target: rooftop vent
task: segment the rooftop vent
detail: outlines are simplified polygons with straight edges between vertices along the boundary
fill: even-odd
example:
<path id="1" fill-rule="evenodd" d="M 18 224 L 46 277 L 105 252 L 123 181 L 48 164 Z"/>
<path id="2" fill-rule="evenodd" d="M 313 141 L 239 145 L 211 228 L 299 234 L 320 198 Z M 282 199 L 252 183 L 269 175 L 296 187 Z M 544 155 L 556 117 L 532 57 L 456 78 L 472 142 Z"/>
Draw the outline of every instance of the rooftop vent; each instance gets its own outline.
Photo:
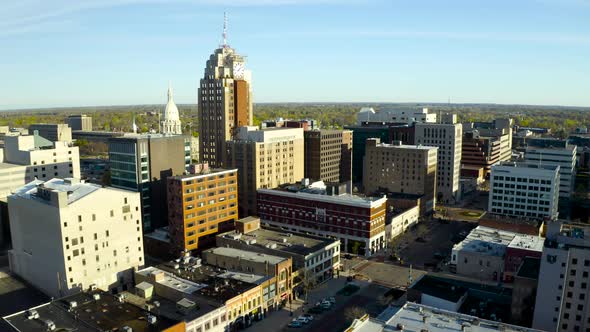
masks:
<path id="1" fill-rule="evenodd" d="M 75 301 L 70 301 L 69 304 L 69 308 L 72 309 L 77 307 L 77 302 Z"/>
<path id="2" fill-rule="evenodd" d="M 27 313 L 27 319 L 31 320 L 34 319 L 38 319 L 39 317 L 39 313 L 35 310 L 28 310 Z"/>
<path id="3" fill-rule="evenodd" d="M 96 293 L 97 294 L 93 294 L 93 299 L 96 301 L 100 300 L 101 297 L 100 294 Z"/>
<path id="4" fill-rule="evenodd" d="M 148 323 L 151 325 L 152 325 L 156 324 L 157 320 L 157 317 L 153 315 L 148 315 L 147 318 Z"/>
<path id="5" fill-rule="evenodd" d="M 50 320 L 46 320 L 44 323 L 46 328 L 48 329 L 46 330 L 52 331 L 56 329 L 56 326 L 54 322 Z"/>

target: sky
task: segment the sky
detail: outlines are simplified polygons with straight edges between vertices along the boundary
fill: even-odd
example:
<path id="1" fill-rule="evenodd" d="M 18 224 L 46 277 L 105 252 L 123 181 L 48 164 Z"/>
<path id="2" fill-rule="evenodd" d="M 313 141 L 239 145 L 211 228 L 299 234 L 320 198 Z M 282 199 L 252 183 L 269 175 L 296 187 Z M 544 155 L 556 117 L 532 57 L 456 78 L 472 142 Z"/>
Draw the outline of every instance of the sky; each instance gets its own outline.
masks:
<path id="1" fill-rule="evenodd" d="M 238 53 L 247 56 L 247 68 L 252 71 L 254 102 L 435 102 L 523 104 L 590 106 L 590 0 L 265 0 L 0 0 L 0 109 L 146 104 L 165 104 L 168 81 L 173 84 L 176 103 L 196 103 L 198 83 L 209 55 L 220 45 L 224 11 L 228 16 L 228 42 Z"/>

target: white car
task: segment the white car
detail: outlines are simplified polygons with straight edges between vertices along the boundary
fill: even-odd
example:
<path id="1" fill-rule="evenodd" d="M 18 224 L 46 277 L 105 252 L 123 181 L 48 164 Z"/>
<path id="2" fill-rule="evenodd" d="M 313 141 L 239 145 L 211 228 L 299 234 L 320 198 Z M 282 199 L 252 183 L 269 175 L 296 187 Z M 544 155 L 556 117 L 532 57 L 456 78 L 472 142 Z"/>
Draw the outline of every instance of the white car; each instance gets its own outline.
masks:
<path id="1" fill-rule="evenodd" d="M 304 314 L 300 316 L 302 317 L 306 317 L 305 318 L 309 320 L 307 321 L 313 321 L 314 319 L 313 315 L 309 314 Z"/>
<path id="2" fill-rule="evenodd" d="M 297 318 L 297 321 L 301 322 L 303 324 L 307 324 L 311 321 L 308 318 L 302 315 Z"/>

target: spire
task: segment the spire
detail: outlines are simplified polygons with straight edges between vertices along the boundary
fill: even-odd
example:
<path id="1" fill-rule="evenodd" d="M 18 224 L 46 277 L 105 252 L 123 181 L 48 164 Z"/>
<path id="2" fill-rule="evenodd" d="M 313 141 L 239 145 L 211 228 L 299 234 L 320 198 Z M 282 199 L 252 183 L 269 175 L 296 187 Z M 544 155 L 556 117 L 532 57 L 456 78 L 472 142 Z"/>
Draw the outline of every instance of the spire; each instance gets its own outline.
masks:
<path id="1" fill-rule="evenodd" d="M 224 48 L 228 46 L 227 43 L 227 25 L 228 21 L 226 12 L 224 12 L 224 18 L 223 31 L 222 35 L 223 39 L 223 46 Z"/>
<path id="2" fill-rule="evenodd" d="M 173 99 L 173 91 L 171 81 L 169 81 L 168 92 L 167 91 L 168 97 L 168 101 L 172 101 Z"/>
<path id="3" fill-rule="evenodd" d="M 137 133 L 138 127 L 136 124 L 135 117 L 135 115 L 133 115 L 133 122 L 132 127 L 133 129 L 133 133 Z"/>

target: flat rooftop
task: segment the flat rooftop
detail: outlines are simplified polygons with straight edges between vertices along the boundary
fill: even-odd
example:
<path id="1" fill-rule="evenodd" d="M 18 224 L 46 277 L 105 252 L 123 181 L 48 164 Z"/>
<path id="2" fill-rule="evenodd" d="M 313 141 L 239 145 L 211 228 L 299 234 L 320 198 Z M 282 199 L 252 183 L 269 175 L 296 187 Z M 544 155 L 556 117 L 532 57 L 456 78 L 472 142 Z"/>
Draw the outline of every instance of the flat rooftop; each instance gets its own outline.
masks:
<path id="1" fill-rule="evenodd" d="M 504 161 L 492 166 L 492 169 L 499 167 L 509 167 L 513 168 L 532 169 L 536 169 L 552 171 L 559 169 L 559 165 L 553 165 L 541 164 L 543 165 L 535 164 L 531 164 L 523 162 Z"/>
<path id="2" fill-rule="evenodd" d="M 156 315 L 156 322 L 152 324 L 148 323 L 147 317 L 150 313 L 132 304 L 120 301 L 111 294 L 101 291 L 80 293 L 33 308 L 39 315 L 39 319 L 28 319 L 28 311 L 23 311 L 3 318 L 17 331 L 47 331 L 46 321 L 51 321 L 55 324 L 56 330 L 67 331 L 110 331 L 119 330 L 126 326 L 130 327 L 134 331 L 159 331 L 169 328 L 179 322 Z M 76 307 L 71 307 L 71 302 L 76 302 Z"/>
<path id="3" fill-rule="evenodd" d="M 337 242 L 339 240 L 309 236 L 305 236 L 292 233 L 278 229 L 260 228 L 259 229 L 243 234 L 232 231 L 218 235 L 219 236 L 241 242 L 251 246 L 268 248 L 272 247 L 271 249 L 288 253 L 306 256 L 321 250 L 326 247 Z"/>
<path id="4" fill-rule="evenodd" d="M 156 267 L 148 267 L 143 269 L 136 272 L 138 274 L 143 276 L 148 277 L 155 274 L 162 273 L 164 274 L 164 278 L 156 283 L 158 283 L 169 288 L 174 289 L 178 291 L 188 295 L 192 294 L 198 290 L 208 286 L 205 284 L 201 284 L 187 280 L 188 279 L 181 278 L 174 274 L 160 269 Z"/>
<path id="5" fill-rule="evenodd" d="M 8 315 L 48 302 L 50 298 L 18 277 L 12 275 L 8 272 L 8 268 L 0 270 L 0 317 Z"/>
<path id="6" fill-rule="evenodd" d="M 14 195 L 22 197 L 22 198 L 38 200 L 39 201 L 46 202 L 48 201 L 37 196 L 37 191 L 38 187 L 47 189 L 58 192 L 68 192 L 68 205 L 102 188 L 100 186 L 95 184 L 79 182 L 80 180 L 55 178 L 47 181 L 35 180 L 30 182 L 15 191 Z"/>
<path id="7" fill-rule="evenodd" d="M 285 261 L 287 258 L 267 254 L 248 251 L 239 249 L 223 247 L 217 247 L 215 248 L 209 249 L 203 252 L 210 252 L 216 255 L 235 258 L 235 257 L 239 257 L 240 259 L 249 261 L 257 263 L 263 263 L 267 262 L 270 264 L 275 265 Z M 210 261 L 208 264 L 212 264 Z"/>
<path id="8" fill-rule="evenodd" d="M 184 181 L 202 178 L 215 175 L 218 175 L 230 173 L 237 173 L 238 169 L 231 169 L 215 168 L 211 168 L 201 173 L 191 174 L 186 174 L 173 176 L 167 178 L 171 178 Z"/>
<path id="9" fill-rule="evenodd" d="M 220 304 L 225 304 L 226 301 L 235 297 L 257 286 L 256 284 L 248 282 L 244 280 L 236 279 L 227 279 L 228 275 L 225 275 L 226 278 L 220 277 L 228 270 L 208 265 L 186 265 L 170 262 L 158 266 L 157 269 L 163 270 L 181 278 L 204 286 L 192 292 L 192 296 L 196 296 L 210 300 Z"/>
<path id="10" fill-rule="evenodd" d="M 512 242 L 516 235 L 516 233 L 501 230 L 482 226 L 478 226 L 470 232 L 464 240 L 453 247 L 453 251 L 463 251 L 476 252 L 492 256 L 502 256 L 504 255 L 509 244 Z"/>
<path id="11" fill-rule="evenodd" d="M 291 197 L 295 197 L 308 200 L 328 202 L 329 203 L 354 206 L 369 208 L 377 207 L 386 203 L 386 197 L 371 197 L 349 194 L 348 193 L 337 195 L 328 195 L 325 184 L 319 184 L 316 182 L 307 186 L 299 183 L 284 185 L 274 189 L 258 189 L 257 191 L 260 193 Z"/>
<path id="12" fill-rule="evenodd" d="M 396 331 L 398 326 L 403 326 L 403 330 L 408 331 L 419 331 L 426 330 L 432 332 L 455 330 L 453 331 L 461 331 L 466 327 L 470 328 L 468 330 L 473 332 L 478 331 L 538 331 L 538 330 L 481 319 L 473 316 L 447 311 L 424 305 L 407 302 L 393 317 L 391 317 L 388 321 L 384 322 L 382 331 Z M 354 330 L 357 331 L 365 331 L 363 330 Z"/>
<path id="13" fill-rule="evenodd" d="M 508 246 L 509 248 L 524 249 L 532 251 L 542 252 L 544 243 L 544 239 L 538 236 L 522 234 L 515 233 L 514 239 L 510 242 Z"/>
<path id="14" fill-rule="evenodd" d="M 125 297 L 125 301 L 131 303 L 140 308 L 146 308 L 146 305 L 155 307 L 155 302 L 158 302 L 157 313 L 161 316 L 174 321 L 191 321 L 209 313 L 221 307 L 221 305 L 205 301 L 194 301 L 194 298 L 191 299 L 196 305 L 185 313 L 179 312 L 177 308 L 177 301 L 160 296 L 156 294 L 149 299 L 146 299 L 129 292 L 124 292 L 122 293 Z"/>
<path id="15" fill-rule="evenodd" d="M 438 147 L 423 145 L 410 145 L 398 144 L 400 145 L 384 143 L 380 143 L 375 146 L 377 147 L 387 148 L 400 149 L 421 150 L 436 150 L 439 148 Z"/>
<path id="16" fill-rule="evenodd" d="M 468 289 L 465 287 L 457 285 L 451 285 L 446 282 L 442 282 L 440 279 L 424 275 L 410 286 L 410 288 L 418 291 L 424 294 L 443 299 L 451 302 L 456 303 L 467 293 Z"/>

